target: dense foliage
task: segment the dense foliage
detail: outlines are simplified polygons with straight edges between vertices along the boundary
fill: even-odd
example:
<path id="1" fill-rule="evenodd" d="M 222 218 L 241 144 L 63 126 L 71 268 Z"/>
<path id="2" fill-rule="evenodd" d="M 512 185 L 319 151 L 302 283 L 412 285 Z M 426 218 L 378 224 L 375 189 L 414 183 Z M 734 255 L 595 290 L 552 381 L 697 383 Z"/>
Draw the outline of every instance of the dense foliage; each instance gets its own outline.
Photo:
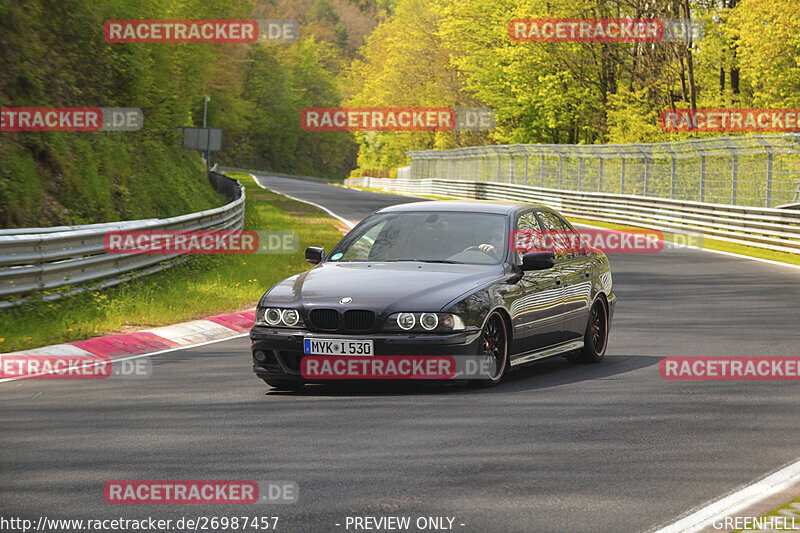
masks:
<path id="1" fill-rule="evenodd" d="M 401 0 L 391 16 L 374 30 L 363 50 L 363 58 L 352 65 L 353 86 L 361 88 L 348 96 L 351 105 L 481 105 L 495 109 L 499 126 L 481 140 L 487 144 L 522 143 L 571 143 L 650 142 L 679 139 L 688 135 L 662 133 L 657 121 L 658 111 L 672 107 L 686 108 L 695 107 L 798 107 L 800 94 L 800 11 L 795 0 L 662 0 L 655 2 L 636 0 Z M 606 18 L 617 17 L 681 19 L 687 10 L 692 21 L 703 26 L 703 37 L 690 43 L 516 43 L 508 37 L 508 22 L 514 18 Z M 447 132 L 443 133 L 384 133 L 360 135 L 359 164 L 364 168 L 389 167 L 406 163 L 405 149 L 454 147 L 477 143 L 475 138 Z"/>
<path id="2" fill-rule="evenodd" d="M 225 148 L 216 159 L 228 165 L 332 177 L 346 176 L 354 167 L 377 169 L 407 164 L 405 150 L 503 143 L 592 143 L 665 141 L 686 135 L 662 133 L 657 122 L 658 111 L 668 107 L 800 107 L 800 11 L 792 0 L 425 0 L 55 0 L 0 1 L 0 106 L 140 107 L 145 113 L 145 128 L 135 133 L 0 133 L 0 226 L 95 222 L 177 214 L 222 203 L 204 182 L 199 154 L 179 149 L 176 127 L 202 124 L 203 96 L 210 96 L 209 125 L 225 129 Z M 487 132 L 306 132 L 300 126 L 300 112 L 307 106 L 424 106 L 491 107 L 497 114 L 497 128 Z M 102 37 L 103 21 L 114 18 L 213 19 L 234 18 L 298 20 L 301 38 L 293 43 L 223 44 L 108 44 Z M 629 17 L 675 19 L 687 16 L 703 27 L 703 38 L 692 43 L 519 43 L 508 38 L 510 19 L 544 17 L 577 18 Z"/>

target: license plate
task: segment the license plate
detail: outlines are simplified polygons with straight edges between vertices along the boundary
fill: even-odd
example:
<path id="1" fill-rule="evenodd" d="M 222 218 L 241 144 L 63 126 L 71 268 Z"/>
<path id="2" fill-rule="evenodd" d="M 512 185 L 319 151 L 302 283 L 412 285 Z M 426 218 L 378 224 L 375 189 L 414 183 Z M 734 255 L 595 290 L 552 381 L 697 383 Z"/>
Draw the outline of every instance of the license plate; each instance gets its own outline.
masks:
<path id="1" fill-rule="evenodd" d="M 373 345 L 373 340 L 324 339 L 318 338 L 304 338 L 304 353 L 310 355 L 319 355 L 370 356 L 374 354 Z"/>

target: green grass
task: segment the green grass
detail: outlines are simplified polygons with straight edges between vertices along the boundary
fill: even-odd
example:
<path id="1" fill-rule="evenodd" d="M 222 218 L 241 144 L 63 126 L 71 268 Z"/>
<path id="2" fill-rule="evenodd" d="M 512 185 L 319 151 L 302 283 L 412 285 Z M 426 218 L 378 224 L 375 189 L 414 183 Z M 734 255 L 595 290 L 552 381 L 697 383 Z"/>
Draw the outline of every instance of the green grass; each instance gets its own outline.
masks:
<path id="1" fill-rule="evenodd" d="M 15 142 L 19 138 L 12 136 L 0 147 L 0 227 L 36 227 L 107 222 L 148 218 L 164 218 L 225 205 L 228 200 L 208 186 L 204 167 L 196 153 L 149 140 L 137 134 L 117 133 L 96 133 L 32 132 L 25 139 L 30 146 L 26 148 Z"/>
<path id="2" fill-rule="evenodd" d="M 100 291 L 89 291 L 48 303 L 36 296 L 21 306 L 0 312 L 0 353 L 68 341 L 79 340 L 111 332 L 125 332 L 200 318 L 211 314 L 235 311 L 253 307 L 261 295 L 275 283 L 291 275 L 305 270 L 310 266 L 303 260 L 306 246 L 319 245 L 329 249 L 342 237 L 331 218 L 321 211 L 309 205 L 294 201 L 260 188 L 247 173 L 230 173 L 246 187 L 246 211 L 245 230 L 291 230 L 298 233 L 300 245 L 297 252 L 291 254 L 211 255 L 192 256 L 188 261 L 164 271 Z"/>

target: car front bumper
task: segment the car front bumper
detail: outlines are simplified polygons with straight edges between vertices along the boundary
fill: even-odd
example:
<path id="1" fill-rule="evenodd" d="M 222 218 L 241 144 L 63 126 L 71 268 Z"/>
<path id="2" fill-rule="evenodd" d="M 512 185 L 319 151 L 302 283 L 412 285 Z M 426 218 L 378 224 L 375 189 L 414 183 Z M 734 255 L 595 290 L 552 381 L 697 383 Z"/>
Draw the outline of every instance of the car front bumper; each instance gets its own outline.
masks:
<path id="1" fill-rule="evenodd" d="M 303 330 L 292 330 L 255 326 L 250 330 L 251 352 L 253 359 L 253 371 L 261 378 L 271 378 L 304 381 L 301 372 L 301 361 L 305 355 L 303 350 L 304 338 L 363 340 L 372 340 L 374 345 L 374 356 L 410 356 L 475 355 L 479 353 L 480 329 L 468 329 L 462 332 L 442 334 L 410 334 L 392 333 L 352 334 L 314 333 Z M 257 351 L 265 352 L 266 362 L 260 362 L 255 357 Z"/>

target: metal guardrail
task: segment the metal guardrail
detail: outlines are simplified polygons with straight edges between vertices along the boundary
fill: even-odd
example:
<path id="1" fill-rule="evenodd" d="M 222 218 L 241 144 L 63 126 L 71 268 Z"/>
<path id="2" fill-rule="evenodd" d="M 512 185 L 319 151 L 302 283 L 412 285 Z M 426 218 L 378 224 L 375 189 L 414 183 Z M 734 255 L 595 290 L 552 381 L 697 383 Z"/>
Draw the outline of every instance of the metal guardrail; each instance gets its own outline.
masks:
<path id="1" fill-rule="evenodd" d="M 688 231 L 701 233 L 709 238 L 781 252 L 800 253 L 800 211 L 788 209 L 749 207 L 606 193 L 568 191 L 508 183 L 464 181 L 441 179 L 418 179 L 406 180 L 364 177 L 346 179 L 344 184 L 379 189 L 389 192 L 408 194 L 418 194 L 471 199 L 510 200 L 547 205 L 569 216 L 607 222 L 671 231 Z"/>
<path id="2" fill-rule="evenodd" d="M 164 219 L 149 219 L 77 226 L 65 226 L 50 228 L 23 228 L 0 231 L 0 308 L 12 307 L 24 301 L 24 296 L 34 291 L 54 289 L 75 285 L 71 289 L 45 294 L 42 298 L 50 300 L 84 290 L 107 287 L 172 266 L 182 258 L 178 254 L 109 254 L 104 250 L 103 236 L 110 231 L 171 230 L 222 230 L 241 229 L 244 223 L 245 205 L 245 190 L 236 180 L 211 172 L 208 177 L 214 189 L 234 200 L 222 207 Z"/>
<path id="3" fill-rule="evenodd" d="M 798 202 L 800 198 L 800 133 L 737 136 L 697 139 L 665 143 L 602 145 L 524 144 L 469 147 L 445 150 L 407 151 L 411 163 L 411 177 L 510 183 L 553 189 L 620 194 L 714 203 L 765 207 Z"/>

